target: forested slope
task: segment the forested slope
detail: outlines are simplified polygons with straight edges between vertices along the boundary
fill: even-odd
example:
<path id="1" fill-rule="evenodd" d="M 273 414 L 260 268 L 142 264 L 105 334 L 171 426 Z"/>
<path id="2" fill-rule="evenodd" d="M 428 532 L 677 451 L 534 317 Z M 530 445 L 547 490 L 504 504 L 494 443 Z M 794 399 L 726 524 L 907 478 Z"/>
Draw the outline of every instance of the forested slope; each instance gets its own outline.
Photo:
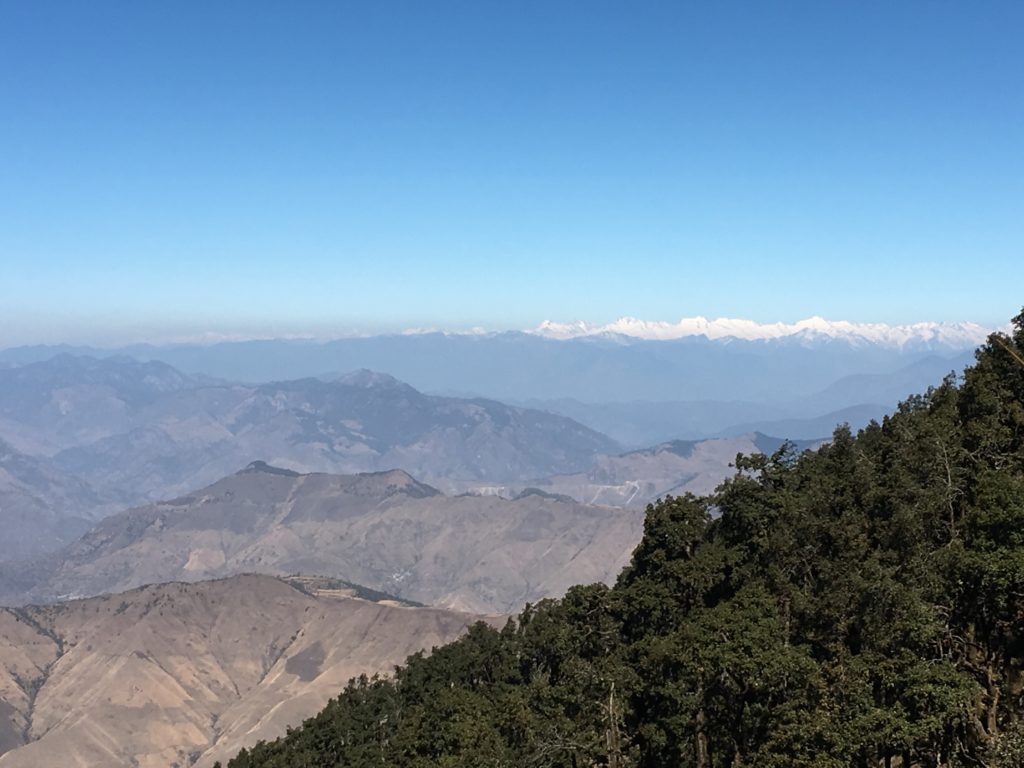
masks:
<path id="1" fill-rule="evenodd" d="M 231 761 L 230 768 L 492 766 L 727 767 L 1024 766 L 1021 750 L 1024 679 L 1024 312 L 1011 336 L 993 336 L 961 381 L 950 378 L 929 393 L 908 399 L 895 414 L 855 435 L 839 428 L 831 444 L 798 457 L 792 450 L 737 459 L 737 474 L 709 497 L 668 498 L 648 508 L 643 540 L 616 585 L 575 587 L 564 599 L 530 607 L 501 631 L 479 625 L 463 639 L 428 656 L 414 655 L 393 679 L 356 680 L 318 716 L 276 743 L 259 745 Z"/>

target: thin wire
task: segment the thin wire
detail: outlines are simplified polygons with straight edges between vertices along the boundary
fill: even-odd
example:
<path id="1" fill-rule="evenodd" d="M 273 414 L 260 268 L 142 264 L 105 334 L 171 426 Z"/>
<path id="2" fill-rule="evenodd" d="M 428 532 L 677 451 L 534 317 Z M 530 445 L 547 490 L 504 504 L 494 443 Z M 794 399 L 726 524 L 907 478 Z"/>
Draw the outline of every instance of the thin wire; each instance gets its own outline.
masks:
<path id="1" fill-rule="evenodd" d="M 999 336 L 994 336 L 995 340 L 1020 364 L 1024 367 L 1024 357 Z"/>

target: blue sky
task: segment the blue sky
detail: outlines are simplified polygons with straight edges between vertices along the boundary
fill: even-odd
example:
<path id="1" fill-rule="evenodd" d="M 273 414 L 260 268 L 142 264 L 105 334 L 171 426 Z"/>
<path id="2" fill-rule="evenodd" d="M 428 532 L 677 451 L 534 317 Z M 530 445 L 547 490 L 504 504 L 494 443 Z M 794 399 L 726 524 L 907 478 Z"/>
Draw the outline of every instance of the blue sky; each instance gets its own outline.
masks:
<path id="1" fill-rule="evenodd" d="M 1024 4 L 952 2 L 408 2 L 0 2 L 0 345 L 44 341 L 120 341 L 213 332 L 262 335 L 335 333 L 420 326 L 509 328 L 533 326 L 544 319 L 606 322 L 624 314 L 666 321 L 699 314 L 789 321 L 814 314 L 859 321 L 969 320 L 1004 323 L 1024 302 L 1024 45 Z"/>

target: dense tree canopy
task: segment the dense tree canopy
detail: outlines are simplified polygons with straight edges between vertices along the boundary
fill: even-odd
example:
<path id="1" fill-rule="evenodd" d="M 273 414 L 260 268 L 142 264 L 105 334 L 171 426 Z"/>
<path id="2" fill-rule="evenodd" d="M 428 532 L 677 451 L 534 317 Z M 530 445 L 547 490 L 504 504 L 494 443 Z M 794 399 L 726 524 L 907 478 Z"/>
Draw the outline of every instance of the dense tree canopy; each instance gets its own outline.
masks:
<path id="1" fill-rule="evenodd" d="M 598 585 L 573 588 L 563 599 L 528 607 L 501 631 L 478 624 L 462 641 L 410 659 L 391 679 L 355 679 L 323 712 L 275 743 L 258 745 L 232 759 L 229 768 L 500 767 L 718 768 L 803 766 L 823 768 L 982 766 L 1024 766 L 1024 312 L 1012 335 L 993 335 L 968 371 L 904 402 L 893 415 L 855 435 L 840 427 L 828 445 L 799 456 L 786 447 L 772 456 L 738 456 L 735 475 L 708 498 L 666 498 L 648 508 L 643 540 L 613 589 Z"/>

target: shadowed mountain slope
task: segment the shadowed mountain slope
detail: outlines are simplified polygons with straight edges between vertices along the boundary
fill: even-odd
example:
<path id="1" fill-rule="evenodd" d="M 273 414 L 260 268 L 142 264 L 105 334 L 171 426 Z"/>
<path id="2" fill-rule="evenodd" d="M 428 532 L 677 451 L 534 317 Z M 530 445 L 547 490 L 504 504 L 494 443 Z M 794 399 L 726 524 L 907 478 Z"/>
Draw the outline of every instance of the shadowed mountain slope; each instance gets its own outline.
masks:
<path id="1" fill-rule="evenodd" d="M 69 474 L 46 458 L 26 455 L 0 440 L 0 531 L 0 561 L 18 557 L 25 558 L 54 550 L 78 537 L 88 529 L 96 515 L 113 509 L 113 504 L 98 495 L 83 481 Z"/>
<path id="2" fill-rule="evenodd" d="M 61 354 L 47 360 L 0 371 L 0 434 L 17 449 L 27 453 L 51 456 L 64 449 L 91 443 L 131 429 L 146 410 L 162 399 L 198 387 L 198 380 L 183 374 L 166 364 L 154 361 L 142 363 L 128 357 L 99 359 Z"/>

